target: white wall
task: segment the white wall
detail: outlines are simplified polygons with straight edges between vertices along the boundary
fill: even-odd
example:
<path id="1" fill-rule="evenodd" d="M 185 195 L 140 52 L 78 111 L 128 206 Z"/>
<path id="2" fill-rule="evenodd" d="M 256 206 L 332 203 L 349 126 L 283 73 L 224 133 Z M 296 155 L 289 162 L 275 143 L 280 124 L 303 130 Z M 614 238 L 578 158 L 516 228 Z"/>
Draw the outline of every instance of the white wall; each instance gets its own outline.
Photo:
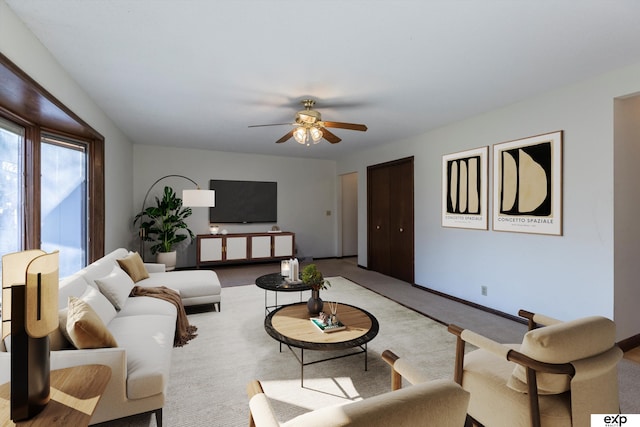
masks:
<path id="1" fill-rule="evenodd" d="M 414 138 L 364 152 L 338 162 L 338 173 L 356 170 L 365 178 L 367 166 L 411 155 L 415 156 L 415 246 L 416 284 L 513 314 L 520 308 L 541 312 L 563 319 L 567 319 L 589 314 L 600 314 L 614 318 L 613 208 L 613 98 L 640 90 L 640 64 L 562 88 L 535 98 L 453 124 Z M 440 226 L 441 192 L 441 155 L 564 129 L 564 235 L 560 237 L 444 228 Z M 360 207 L 359 263 L 366 266 L 366 178 L 359 182 Z M 481 296 L 480 287 L 488 286 L 488 296 Z M 492 176 L 493 161 L 490 157 L 489 177 Z M 640 314 L 636 311 L 633 315 L 637 326 Z"/>
<path id="2" fill-rule="evenodd" d="M 134 174 L 133 209 L 129 213 L 130 222 L 141 208 L 145 193 L 157 179 L 169 174 L 180 174 L 194 180 L 203 188 L 208 188 L 210 179 L 273 181 L 278 182 L 278 226 L 284 231 L 296 232 L 296 245 L 299 257 L 336 257 L 336 240 L 337 230 L 336 199 L 337 175 L 334 161 L 293 158 L 165 147 L 134 145 Z M 194 234 L 208 234 L 208 208 L 193 208 L 193 214 L 187 221 Z M 269 230 L 273 224 L 219 224 L 230 232 L 261 232 Z M 185 188 L 193 188 L 193 184 L 181 178 L 167 178 L 156 185 L 152 191 L 160 192 L 164 185 L 170 185 L 178 192 Z M 191 245 L 178 253 L 178 266 L 193 266 L 196 262 L 196 245 Z M 134 246 L 138 244 L 136 238 L 137 231 L 130 226 L 130 236 Z"/>
<path id="3" fill-rule="evenodd" d="M 637 313 L 638 303 L 640 301 L 640 228 L 638 219 L 640 210 L 640 193 L 638 189 L 640 178 L 640 95 L 615 100 L 615 145 L 614 154 L 615 176 L 615 255 L 614 259 L 615 267 L 615 317 L 618 331 L 622 337 L 627 337 L 637 334 L 640 324 Z"/>
<path id="4" fill-rule="evenodd" d="M 105 218 L 105 251 L 107 252 L 124 245 L 128 238 L 127 225 L 130 220 L 127 213 L 132 211 L 132 144 L 76 83 L 10 9 L 5 2 L 0 1 L 0 51 L 72 111 L 105 137 L 105 197 L 106 201 Z"/>

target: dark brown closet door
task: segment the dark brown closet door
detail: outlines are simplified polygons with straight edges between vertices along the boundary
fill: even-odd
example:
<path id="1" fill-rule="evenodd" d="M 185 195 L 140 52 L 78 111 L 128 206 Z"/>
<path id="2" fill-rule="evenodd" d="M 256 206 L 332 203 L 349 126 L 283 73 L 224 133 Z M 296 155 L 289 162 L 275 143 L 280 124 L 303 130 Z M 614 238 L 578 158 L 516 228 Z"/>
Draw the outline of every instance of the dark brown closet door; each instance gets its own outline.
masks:
<path id="1" fill-rule="evenodd" d="M 390 195 L 390 188 L 389 184 L 390 172 L 389 168 L 370 168 L 368 171 L 368 268 L 386 275 L 391 275 L 390 241 L 390 228 L 389 223 L 390 207 L 389 203 Z"/>
<path id="2" fill-rule="evenodd" d="M 413 284 L 414 280 L 414 204 L 413 157 L 368 167 L 368 268 Z"/>

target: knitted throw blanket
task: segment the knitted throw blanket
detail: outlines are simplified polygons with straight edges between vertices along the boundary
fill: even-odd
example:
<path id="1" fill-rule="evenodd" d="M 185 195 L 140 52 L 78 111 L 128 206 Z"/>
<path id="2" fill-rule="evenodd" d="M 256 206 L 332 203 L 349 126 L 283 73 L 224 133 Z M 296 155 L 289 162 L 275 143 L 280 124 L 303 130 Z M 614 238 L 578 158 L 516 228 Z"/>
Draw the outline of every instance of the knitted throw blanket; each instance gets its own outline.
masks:
<path id="1" fill-rule="evenodd" d="M 176 329 L 174 339 L 174 347 L 181 347 L 185 345 L 192 339 L 196 337 L 197 326 L 190 325 L 180 296 L 177 292 L 164 286 L 156 287 L 147 287 L 135 286 L 132 290 L 130 295 L 135 297 L 138 296 L 145 296 L 152 297 L 164 300 L 174 304 L 177 310 Z"/>

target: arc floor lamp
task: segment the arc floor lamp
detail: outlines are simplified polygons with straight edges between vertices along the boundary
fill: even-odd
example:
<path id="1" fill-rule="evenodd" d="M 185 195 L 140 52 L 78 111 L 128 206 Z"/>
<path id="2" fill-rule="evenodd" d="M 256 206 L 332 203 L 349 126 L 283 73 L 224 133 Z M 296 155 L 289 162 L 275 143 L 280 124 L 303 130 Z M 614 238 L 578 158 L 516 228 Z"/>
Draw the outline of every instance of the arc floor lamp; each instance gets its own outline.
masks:
<path id="1" fill-rule="evenodd" d="M 173 177 L 186 179 L 195 185 L 197 189 L 182 189 L 182 198 L 183 206 L 188 207 L 215 207 L 215 191 L 202 189 L 200 188 L 199 184 L 192 179 L 183 175 L 175 174 L 169 174 L 158 179 L 150 186 L 145 195 L 140 213 L 145 211 L 147 198 L 156 184 L 165 179 Z M 144 249 L 145 231 L 142 225 L 139 230 L 140 246 L 140 256 L 144 258 Z"/>

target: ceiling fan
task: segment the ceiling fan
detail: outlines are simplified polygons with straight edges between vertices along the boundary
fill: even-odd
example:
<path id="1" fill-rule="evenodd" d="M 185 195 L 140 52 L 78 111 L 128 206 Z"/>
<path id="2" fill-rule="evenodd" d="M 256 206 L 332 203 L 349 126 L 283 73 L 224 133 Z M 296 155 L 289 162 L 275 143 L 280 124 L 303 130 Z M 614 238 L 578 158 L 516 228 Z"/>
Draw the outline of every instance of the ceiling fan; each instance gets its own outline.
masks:
<path id="1" fill-rule="evenodd" d="M 367 126 L 363 124 L 359 124 L 327 121 L 322 121 L 320 112 L 312 109 L 315 103 L 313 99 L 305 99 L 301 101 L 305 109 L 297 112 L 293 123 L 284 123 L 257 125 L 252 125 L 248 127 L 258 127 L 288 125 L 295 126 L 292 130 L 275 142 L 282 143 L 293 137 L 299 143 L 305 145 L 310 145 L 310 142 L 317 143 L 323 138 L 333 144 L 339 143 L 341 139 L 326 128 L 338 128 L 352 130 L 363 131 L 367 131 Z"/>

